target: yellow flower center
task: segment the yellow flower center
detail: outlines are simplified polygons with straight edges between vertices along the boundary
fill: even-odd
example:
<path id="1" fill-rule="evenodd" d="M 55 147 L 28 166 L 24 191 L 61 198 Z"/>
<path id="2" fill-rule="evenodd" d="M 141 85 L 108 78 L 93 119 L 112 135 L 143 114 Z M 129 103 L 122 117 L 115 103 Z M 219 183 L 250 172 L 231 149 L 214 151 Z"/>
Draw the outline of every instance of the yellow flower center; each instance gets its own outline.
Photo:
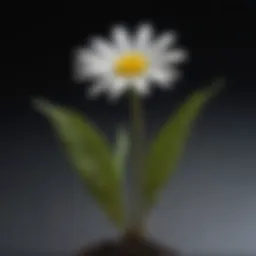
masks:
<path id="1" fill-rule="evenodd" d="M 142 53 L 134 52 L 130 52 L 119 57 L 114 64 L 114 72 L 119 76 L 127 78 L 131 78 L 136 77 L 142 74 L 147 71 L 149 64 L 148 58 L 143 54 Z"/>

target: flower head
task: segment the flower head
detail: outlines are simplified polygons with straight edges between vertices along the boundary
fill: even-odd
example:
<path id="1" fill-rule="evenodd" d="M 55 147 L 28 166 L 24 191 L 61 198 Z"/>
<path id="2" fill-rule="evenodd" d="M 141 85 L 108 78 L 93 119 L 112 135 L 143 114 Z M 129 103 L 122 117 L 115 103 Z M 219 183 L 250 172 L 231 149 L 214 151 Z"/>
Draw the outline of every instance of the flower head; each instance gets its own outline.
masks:
<path id="1" fill-rule="evenodd" d="M 156 83 L 160 88 L 169 88 L 180 76 L 176 68 L 176 64 L 182 63 L 186 59 L 187 55 L 185 51 L 175 47 L 176 35 L 172 32 L 168 32 L 161 35 L 157 38 L 154 38 L 154 28 L 150 25 L 145 24 L 139 26 L 135 34 L 131 35 L 125 27 L 116 27 L 112 29 L 111 36 L 111 42 L 106 42 L 104 39 L 94 38 L 91 45 L 88 49 L 79 49 L 75 57 L 75 72 L 79 80 L 92 79 L 95 83 L 88 92 L 90 96 L 96 96 L 103 92 L 107 93 L 113 98 L 117 98 L 123 93 L 129 90 L 133 90 L 142 95 L 149 94 L 152 83 Z"/>

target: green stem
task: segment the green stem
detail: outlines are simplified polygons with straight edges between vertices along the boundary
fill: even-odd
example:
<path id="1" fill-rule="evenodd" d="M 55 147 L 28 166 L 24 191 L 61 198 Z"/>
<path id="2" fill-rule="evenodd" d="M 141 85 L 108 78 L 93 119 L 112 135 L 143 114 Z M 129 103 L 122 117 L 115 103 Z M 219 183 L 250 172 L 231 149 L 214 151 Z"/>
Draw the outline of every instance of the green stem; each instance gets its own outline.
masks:
<path id="1" fill-rule="evenodd" d="M 143 228 L 142 217 L 141 215 L 142 211 L 141 207 L 143 206 L 141 191 L 141 180 L 142 170 L 144 162 L 144 147 L 145 143 L 144 139 L 145 133 L 144 129 L 143 110 L 142 101 L 139 96 L 136 92 L 131 92 L 130 97 L 130 112 L 131 134 L 131 146 L 132 168 L 132 200 L 131 198 L 132 208 L 131 217 L 128 229 L 128 232 L 140 234 L 143 232 Z"/>

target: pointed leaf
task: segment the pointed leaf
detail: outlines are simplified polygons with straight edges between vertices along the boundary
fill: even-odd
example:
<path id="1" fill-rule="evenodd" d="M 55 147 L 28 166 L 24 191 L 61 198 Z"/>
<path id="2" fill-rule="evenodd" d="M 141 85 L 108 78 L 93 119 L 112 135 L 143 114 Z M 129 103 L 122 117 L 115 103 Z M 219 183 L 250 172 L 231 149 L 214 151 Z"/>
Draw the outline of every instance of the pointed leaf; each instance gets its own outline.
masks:
<path id="1" fill-rule="evenodd" d="M 208 88 L 199 90 L 192 94 L 177 110 L 166 123 L 162 128 L 150 147 L 149 153 L 145 161 L 145 167 L 143 175 L 142 186 L 143 195 L 145 200 L 145 204 L 146 210 L 149 210 L 157 198 L 158 194 L 170 176 L 174 171 L 177 164 L 183 152 L 187 140 L 191 130 L 191 127 L 197 117 L 209 99 L 219 92 L 223 85 L 224 81 L 223 79 L 218 79 Z"/>
<path id="2" fill-rule="evenodd" d="M 45 100 L 39 100 L 41 99 L 33 101 L 35 108 L 47 118 L 61 142 L 72 165 L 86 185 L 87 188 L 92 195 L 113 221 L 120 227 L 123 223 L 124 212 L 123 203 L 122 184 L 120 179 L 120 175 L 116 167 L 108 142 L 96 127 L 95 127 L 80 113 L 69 108 L 55 105 Z"/>

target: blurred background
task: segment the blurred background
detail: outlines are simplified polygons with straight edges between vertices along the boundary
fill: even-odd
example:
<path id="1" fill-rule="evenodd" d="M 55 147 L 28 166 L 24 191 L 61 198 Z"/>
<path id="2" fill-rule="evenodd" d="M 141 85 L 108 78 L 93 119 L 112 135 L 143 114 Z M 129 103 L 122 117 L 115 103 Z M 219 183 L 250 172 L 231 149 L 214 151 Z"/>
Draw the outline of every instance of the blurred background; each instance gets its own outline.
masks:
<path id="1" fill-rule="evenodd" d="M 174 107 L 198 87 L 205 86 L 215 77 L 224 76 L 228 79 L 227 89 L 208 105 L 198 120 L 188 143 L 185 154 L 174 175 L 163 192 L 162 197 L 152 213 L 149 223 L 150 235 L 158 241 L 181 250 L 186 255 L 240 255 L 255 255 L 256 251 L 256 158 L 256 106 L 255 73 L 256 41 L 255 37 L 256 5 L 254 1 L 245 0 L 240 2 L 222 1 L 191 1 L 117 2 L 93 2 L 74 5 L 39 6 L 39 4 L 16 6 L 7 11 L 8 19 L 3 17 L 1 36 L 1 58 L 2 66 L 1 83 L 0 170 L 1 174 L 0 183 L 0 255 L 70 255 L 81 246 L 102 239 L 116 236 L 117 232 L 83 187 L 81 182 L 69 166 L 46 120 L 31 108 L 29 99 L 34 96 L 41 96 L 83 110 L 91 120 L 101 128 L 112 142 L 117 124 L 128 122 L 128 108 L 126 99 L 120 100 L 115 106 L 102 97 L 92 102 L 85 98 L 85 88 L 89 84 L 75 84 L 72 80 L 72 52 L 75 47 L 85 43 L 90 35 L 107 35 L 109 29 L 113 25 L 121 23 L 133 28 L 137 23 L 145 21 L 152 22 L 159 33 L 169 29 L 177 31 L 179 35 L 179 45 L 186 47 L 190 53 L 190 62 L 184 66 L 184 78 L 176 84 L 176 88 L 167 93 L 156 89 L 150 98 L 144 100 L 147 117 L 147 129 L 149 139 L 155 134 L 171 113 Z"/>

